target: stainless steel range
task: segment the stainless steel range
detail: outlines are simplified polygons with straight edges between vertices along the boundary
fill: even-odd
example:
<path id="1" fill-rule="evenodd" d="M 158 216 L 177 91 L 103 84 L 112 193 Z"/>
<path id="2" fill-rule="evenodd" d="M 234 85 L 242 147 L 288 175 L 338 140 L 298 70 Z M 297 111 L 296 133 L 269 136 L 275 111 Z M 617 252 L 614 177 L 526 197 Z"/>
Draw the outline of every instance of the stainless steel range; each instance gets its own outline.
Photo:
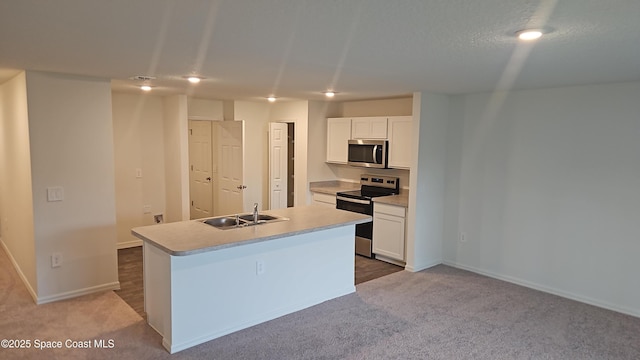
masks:
<path id="1" fill-rule="evenodd" d="M 373 205 L 372 198 L 380 196 L 385 196 L 399 193 L 399 178 L 386 176 L 363 174 L 360 181 L 362 189 L 353 191 L 339 192 L 336 195 L 336 208 L 369 215 L 373 216 Z M 355 250 L 357 254 L 368 257 L 372 257 L 372 237 L 373 221 L 362 224 L 356 225 Z"/>

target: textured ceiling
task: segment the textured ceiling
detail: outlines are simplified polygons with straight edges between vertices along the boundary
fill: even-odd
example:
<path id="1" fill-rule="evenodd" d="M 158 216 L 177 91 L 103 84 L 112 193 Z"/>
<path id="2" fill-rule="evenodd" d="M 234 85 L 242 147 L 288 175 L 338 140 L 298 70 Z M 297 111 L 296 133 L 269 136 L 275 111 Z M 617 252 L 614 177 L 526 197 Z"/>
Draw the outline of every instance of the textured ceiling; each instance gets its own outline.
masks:
<path id="1" fill-rule="evenodd" d="M 514 88 L 533 88 L 640 80 L 640 0 L 566 0 L 562 1 L 504 0 L 239 0 L 217 1 L 195 0 L 1 0 L 0 5 L 0 82 L 12 73 L 1 69 L 28 69 L 99 77 L 112 79 L 114 90 L 138 91 L 130 77 L 139 74 L 156 76 L 154 93 L 185 93 L 196 97 L 220 99 L 262 99 L 272 93 L 280 98 L 321 99 L 323 90 L 332 88 L 339 92 L 338 98 L 347 99 L 391 97 L 422 91 L 445 93 L 469 93 Z M 516 42 L 513 32 L 526 27 L 544 27 L 549 33 L 536 43 L 523 45 Z M 192 73 L 204 76 L 205 80 L 197 85 L 189 85 L 182 77 Z"/>

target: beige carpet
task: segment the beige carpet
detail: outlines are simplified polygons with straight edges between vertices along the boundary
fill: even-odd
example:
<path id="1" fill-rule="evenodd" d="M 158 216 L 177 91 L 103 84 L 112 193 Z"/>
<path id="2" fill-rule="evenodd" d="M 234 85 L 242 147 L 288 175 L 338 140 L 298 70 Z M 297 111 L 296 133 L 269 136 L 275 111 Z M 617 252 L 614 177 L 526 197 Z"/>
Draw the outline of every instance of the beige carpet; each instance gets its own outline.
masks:
<path id="1" fill-rule="evenodd" d="M 400 272 L 358 285 L 357 292 L 214 340 L 173 355 L 168 354 L 161 346 L 161 339 L 133 309 L 111 291 L 36 307 L 3 251 L 0 252 L 0 339 L 31 340 L 31 349 L 0 349 L 0 359 L 316 359 L 640 359 L 640 319 L 572 301 L 445 266 L 439 266 L 418 273 Z M 67 339 L 74 341 L 112 341 L 113 348 L 68 349 L 65 344 Z M 33 350 L 35 339 L 63 342 L 63 349 Z"/>

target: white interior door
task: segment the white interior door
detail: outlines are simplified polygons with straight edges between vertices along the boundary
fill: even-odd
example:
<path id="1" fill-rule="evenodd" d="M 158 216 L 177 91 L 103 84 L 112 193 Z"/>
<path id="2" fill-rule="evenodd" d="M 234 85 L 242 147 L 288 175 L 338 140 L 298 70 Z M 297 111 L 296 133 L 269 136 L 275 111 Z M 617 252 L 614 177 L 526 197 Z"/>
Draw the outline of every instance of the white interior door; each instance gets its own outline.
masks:
<path id="1" fill-rule="evenodd" d="M 218 202 L 217 207 L 218 215 L 222 215 L 239 213 L 243 211 L 243 191 L 246 187 L 244 183 L 243 175 L 244 171 L 243 141 L 244 137 L 244 121 L 219 121 L 218 142 Z"/>
<path id="2" fill-rule="evenodd" d="M 269 123 L 269 192 L 270 190 L 269 203 L 270 209 L 287 208 L 287 191 L 288 167 L 287 169 L 288 143 L 287 139 L 288 133 L 288 127 L 286 123 Z"/>
<path id="3" fill-rule="evenodd" d="M 211 121 L 189 121 L 189 122 L 189 150 L 190 172 L 190 198 L 191 202 L 190 213 L 190 218 L 195 219 L 213 216 L 212 179 L 212 144 Z"/>

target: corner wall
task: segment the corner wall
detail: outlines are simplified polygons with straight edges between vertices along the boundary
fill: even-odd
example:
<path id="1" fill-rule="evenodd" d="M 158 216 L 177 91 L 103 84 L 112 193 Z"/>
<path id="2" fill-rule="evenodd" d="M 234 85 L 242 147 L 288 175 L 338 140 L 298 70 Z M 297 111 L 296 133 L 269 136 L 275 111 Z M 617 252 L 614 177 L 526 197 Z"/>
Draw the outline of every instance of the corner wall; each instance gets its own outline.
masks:
<path id="1" fill-rule="evenodd" d="M 244 182 L 247 187 L 244 191 L 243 197 L 244 207 L 244 211 L 250 211 L 253 207 L 253 203 L 258 203 L 260 209 L 266 209 L 268 202 L 268 131 L 269 113 L 270 109 L 269 104 L 261 102 L 241 101 L 234 102 L 234 110 L 235 120 L 245 120 L 244 151 Z"/>
<path id="2" fill-rule="evenodd" d="M 171 222 L 180 221 L 190 219 L 189 192 L 189 170 L 188 147 L 188 120 L 187 97 L 183 95 L 166 96 L 163 100 L 164 122 L 164 147 L 166 192 L 166 209 L 165 222 Z"/>
<path id="3" fill-rule="evenodd" d="M 36 259 L 32 189 L 31 162 L 29 136 L 29 122 L 27 100 L 26 73 L 22 72 L 10 80 L 0 85 L 0 138 L 0 230 L 2 245 L 7 252 L 32 297 L 37 301 L 37 284 Z"/>
<path id="4" fill-rule="evenodd" d="M 336 177 L 330 167 L 326 162 L 327 142 L 327 117 L 336 117 L 340 110 L 339 103 L 328 101 L 309 101 L 308 132 L 308 149 L 307 164 L 308 168 L 307 172 L 308 182 L 334 180 Z M 311 203 L 311 193 L 307 191 L 307 203 Z"/>
<path id="5" fill-rule="evenodd" d="M 455 182 L 447 191 L 447 216 L 444 246 L 445 263 L 640 317 L 640 237 L 640 161 L 640 120 L 640 82 L 510 92 L 506 94 L 479 94 L 464 96 L 457 100 L 462 111 L 451 119 L 457 131 L 450 131 L 446 141 L 452 146 L 461 146 L 456 154 L 450 153 L 447 180 Z M 466 233 L 466 242 L 458 241 L 458 232 Z"/>
<path id="6" fill-rule="evenodd" d="M 407 214 L 407 230 L 406 269 L 410 271 L 418 271 L 442 263 L 442 250 L 444 219 L 445 170 L 446 146 L 445 142 L 449 112 L 450 100 L 448 96 L 423 92 L 416 92 L 413 97 L 413 154 L 410 175 L 411 189 Z"/>
<path id="7" fill-rule="evenodd" d="M 113 137 L 111 103 L 111 88 L 109 80 L 38 72 L 26 72 L 27 86 L 34 225 L 38 304 L 98 291 L 119 288 L 117 269 Z M 59 186 L 64 189 L 64 200 L 51 202 L 47 200 L 47 187 Z M 51 255 L 55 252 L 62 254 L 62 263 L 60 267 L 52 268 Z"/>

